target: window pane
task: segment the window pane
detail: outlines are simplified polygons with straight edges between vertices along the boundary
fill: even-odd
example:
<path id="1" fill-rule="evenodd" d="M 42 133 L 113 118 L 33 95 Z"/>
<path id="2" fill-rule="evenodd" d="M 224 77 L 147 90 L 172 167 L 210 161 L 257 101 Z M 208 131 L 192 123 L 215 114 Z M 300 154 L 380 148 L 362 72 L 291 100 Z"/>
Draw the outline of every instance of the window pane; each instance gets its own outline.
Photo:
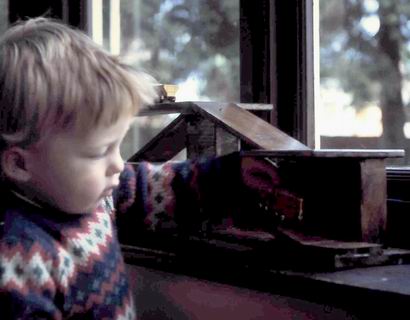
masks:
<path id="1" fill-rule="evenodd" d="M 121 0 L 121 52 L 131 64 L 141 65 L 161 83 L 178 84 L 177 100 L 200 100 L 239 101 L 239 0 L 208 0 L 204 1 L 180 0 Z"/>
<path id="2" fill-rule="evenodd" d="M 344 0 L 320 0 L 320 101 L 316 129 L 321 134 L 321 148 L 361 148 L 406 149 L 406 153 L 410 153 L 409 145 L 410 131 L 409 113 L 410 99 L 410 22 L 410 0 Z M 396 164 L 409 164 L 408 160 L 393 162 Z"/>

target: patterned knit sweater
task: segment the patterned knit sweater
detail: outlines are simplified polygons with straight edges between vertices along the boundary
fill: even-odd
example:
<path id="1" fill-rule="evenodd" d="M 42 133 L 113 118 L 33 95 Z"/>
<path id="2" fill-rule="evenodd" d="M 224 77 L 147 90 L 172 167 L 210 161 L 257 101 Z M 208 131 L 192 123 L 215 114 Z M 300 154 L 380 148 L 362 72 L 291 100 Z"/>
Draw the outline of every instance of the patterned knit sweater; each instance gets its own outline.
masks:
<path id="1" fill-rule="evenodd" d="M 68 214 L 49 208 L 40 208 L 11 194 L 4 197 L 1 212 L 2 228 L 0 242 L 0 319 L 137 319 L 131 290 L 129 285 L 116 231 L 117 219 L 125 221 L 126 228 L 122 233 L 135 234 L 135 230 L 160 230 L 166 228 L 180 229 L 185 218 L 191 216 L 190 221 L 202 220 L 199 208 L 211 198 L 218 202 L 221 192 L 238 184 L 239 172 L 239 162 L 236 154 L 202 162 L 184 162 L 155 165 L 148 163 L 141 163 L 137 168 L 127 165 L 120 179 L 120 185 L 112 197 L 105 199 L 92 214 Z M 129 221 L 134 222 L 133 226 L 129 226 Z"/>

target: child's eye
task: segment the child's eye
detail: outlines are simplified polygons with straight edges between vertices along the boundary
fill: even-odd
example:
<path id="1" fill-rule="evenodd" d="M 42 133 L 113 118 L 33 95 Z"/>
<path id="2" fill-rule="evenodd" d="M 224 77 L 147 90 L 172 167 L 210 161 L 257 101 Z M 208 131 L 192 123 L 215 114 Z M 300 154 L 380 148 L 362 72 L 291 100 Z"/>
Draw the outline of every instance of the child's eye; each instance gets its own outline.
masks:
<path id="1" fill-rule="evenodd" d="M 102 148 L 98 148 L 93 151 L 90 150 L 88 157 L 92 159 L 100 159 L 105 157 L 113 153 L 119 152 L 119 149 L 120 143 L 113 143 L 109 145 L 106 145 L 108 146 Z"/>
<path id="2" fill-rule="evenodd" d="M 89 154 L 89 157 L 93 159 L 99 159 L 104 157 L 108 154 L 109 150 L 109 148 L 99 151 L 94 152 Z"/>

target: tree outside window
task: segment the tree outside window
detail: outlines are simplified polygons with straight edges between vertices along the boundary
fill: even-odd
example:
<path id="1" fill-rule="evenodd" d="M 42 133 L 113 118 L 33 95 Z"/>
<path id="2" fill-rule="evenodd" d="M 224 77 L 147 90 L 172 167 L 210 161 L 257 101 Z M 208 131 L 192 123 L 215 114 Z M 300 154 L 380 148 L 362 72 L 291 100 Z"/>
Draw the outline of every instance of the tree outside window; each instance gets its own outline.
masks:
<path id="1" fill-rule="evenodd" d="M 360 148 L 405 149 L 407 157 L 393 164 L 408 165 L 410 162 L 410 15 L 410 0 L 326 0 L 320 2 L 320 92 L 321 102 L 319 112 L 319 120 L 315 127 L 320 131 L 322 147 L 351 148 Z"/>

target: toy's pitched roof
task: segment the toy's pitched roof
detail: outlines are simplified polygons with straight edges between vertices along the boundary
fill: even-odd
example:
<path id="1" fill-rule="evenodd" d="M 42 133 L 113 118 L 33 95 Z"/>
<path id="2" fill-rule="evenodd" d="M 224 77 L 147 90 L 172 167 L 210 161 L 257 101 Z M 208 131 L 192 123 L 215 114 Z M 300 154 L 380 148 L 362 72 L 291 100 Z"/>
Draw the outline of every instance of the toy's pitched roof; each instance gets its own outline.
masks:
<path id="1" fill-rule="evenodd" d="M 132 157 L 130 161 L 150 160 L 153 161 L 165 161 L 170 159 L 186 147 L 187 119 L 193 116 L 208 120 L 240 140 L 244 142 L 252 148 L 266 150 L 293 151 L 306 151 L 311 150 L 310 148 L 245 109 L 248 108 L 255 110 L 260 109 L 269 109 L 268 105 L 251 105 L 228 103 L 202 102 L 182 102 L 180 103 L 167 103 L 156 105 L 140 113 L 143 115 L 167 113 L 173 113 L 177 112 L 181 114 L 175 119 L 156 136 L 151 140 Z"/>

